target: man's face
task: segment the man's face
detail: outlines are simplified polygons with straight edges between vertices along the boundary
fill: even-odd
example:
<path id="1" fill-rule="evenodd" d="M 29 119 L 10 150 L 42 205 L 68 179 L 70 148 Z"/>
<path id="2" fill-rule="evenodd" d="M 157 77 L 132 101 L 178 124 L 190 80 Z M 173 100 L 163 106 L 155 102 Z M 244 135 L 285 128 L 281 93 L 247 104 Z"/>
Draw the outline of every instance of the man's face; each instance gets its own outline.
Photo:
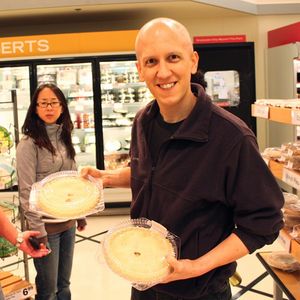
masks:
<path id="1" fill-rule="evenodd" d="M 141 80 L 145 82 L 153 95 L 160 105 L 169 106 L 184 105 L 190 101 L 192 94 L 190 84 L 191 73 L 195 73 L 197 69 L 198 59 L 197 53 L 193 51 L 189 40 L 181 34 L 166 27 L 162 27 L 146 34 L 140 40 L 137 46 L 137 55 L 138 59 L 137 66 L 139 74 Z"/>

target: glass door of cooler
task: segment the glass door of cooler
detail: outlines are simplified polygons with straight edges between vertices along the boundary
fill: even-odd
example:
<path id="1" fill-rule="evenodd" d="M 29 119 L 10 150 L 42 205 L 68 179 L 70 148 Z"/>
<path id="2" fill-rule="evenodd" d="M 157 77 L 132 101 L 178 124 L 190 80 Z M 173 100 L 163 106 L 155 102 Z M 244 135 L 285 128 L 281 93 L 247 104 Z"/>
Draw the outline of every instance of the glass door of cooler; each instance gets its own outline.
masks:
<path id="1" fill-rule="evenodd" d="M 11 187 L 16 184 L 15 158 L 15 151 L 16 147 L 15 140 L 17 143 L 21 130 L 30 102 L 30 84 L 29 80 L 30 68 L 29 66 L 4 66 L 0 68 L 0 108 L 1 112 L 0 117 L 0 190 L 11 188 Z"/>
<path id="2" fill-rule="evenodd" d="M 82 63 L 76 63 L 42 64 L 37 66 L 37 77 L 38 85 L 47 82 L 51 82 L 57 85 L 63 92 L 68 101 L 69 108 L 74 127 L 72 139 L 76 154 L 76 161 L 79 166 L 87 165 L 96 166 L 96 151 L 94 117 L 94 100 L 92 70 L 92 62 L 84 62 Z"/>
<path id="3" fill-rule="evenodd" d="M 152 95 L 144 83 L 139 81 L 139 77 L 134 60 L 125 60 L 121 61 L 114 61 L 100 62 L 101 88 L 101 97 L 102 119 L 103 135 L 104 163 L 105 169 L 114 169 L 126 165 L 129 160 L 129 153 L 131 134 L 131 128 L 136 112 L 152 99 Z"/>

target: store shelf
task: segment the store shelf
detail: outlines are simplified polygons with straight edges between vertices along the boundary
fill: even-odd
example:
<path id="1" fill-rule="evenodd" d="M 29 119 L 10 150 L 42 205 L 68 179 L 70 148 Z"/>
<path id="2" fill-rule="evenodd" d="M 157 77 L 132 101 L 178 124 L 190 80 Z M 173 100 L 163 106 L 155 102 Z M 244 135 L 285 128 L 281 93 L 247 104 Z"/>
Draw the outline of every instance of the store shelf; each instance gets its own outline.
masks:
<path id="1" fill-rule="evenodd" d="M 4 272 L 0 271 L 0 281 L 1 285 L 5 298 L 5 300 L 16 300 L 27 299 L 30 297 L 34 296 L 36 293 L 36 289 L 34 285 L 25 280 L 22 280 L 22 278 L 18 276 L 14 276 L 12 273 L 8 272 Z"/>
<path id="2" fill-rule="evenodd" d="M 269 160 L 268 163 L 269 168 L 274 176 L 275 177 L 278 179 L 282 180 L 283 176 L 283 167 L 284 167 L 283 163 L 280 163 L 273 160 Z"/>
<path id="3" fill-rule="evenodd" d="M 295 109 L 279 107 L 276 107 L 264 105 L 252 104 L 251 108 L 252 116 L 262 118 L 281 123 L 295 125 L 300 125 L 300 109 Z"/>
<path id="4" fill-rule="evenodd" d="M 300 270 L 293 272 L 289 272 L 274 268 L 268 264 L 268 256 L 273 252 L 258 252 L 256 255 L 269 274 L 270 274 L 274 281 L 274 299 L 282 300 L 282 291 L 288 296 L 288 299 L 300 299 Z M 300 262 L 300 246 L 299 242 L 292 238 L 288 230 L 286 229 L 281 229 L 279 236 L 279 241 L 287 252 L 288 252 L 295 258 Z"/>
<path id="5" fill-rule="evenodd" d="M 269 160 L 268 163 L 269 168 L 274 176 L 275 177 L 281 180 L 297 190 L 300 190 L 300 171 L 298 171 L 286 168 L 283 163 L 277 162 L 273 160 Z"/>
<path id="6" fill-rule="evenodd" d="M 288 299 L 295 300 L 300 299 L 300 271 L 290 272 L 283 271 L 279 269 L 271 267 L 267 262 L 267 257 L 273 252 L 260 252 L 256 254 L 258 258 L 263 265 L 279 287 L 288 297 Z M 274 296 L 274 299 L 282 299 L 280 294 L 280 297 L 276 298 Z"/>

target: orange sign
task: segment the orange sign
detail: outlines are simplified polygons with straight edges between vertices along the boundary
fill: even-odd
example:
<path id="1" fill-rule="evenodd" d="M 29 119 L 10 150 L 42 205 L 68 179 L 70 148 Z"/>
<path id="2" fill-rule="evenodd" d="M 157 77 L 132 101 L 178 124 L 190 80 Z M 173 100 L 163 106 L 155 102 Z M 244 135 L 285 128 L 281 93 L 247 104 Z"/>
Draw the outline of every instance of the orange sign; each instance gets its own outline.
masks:
<path id="1" fill-rule="evenodd" d="M 67 55 L 110 52 L 124 52 L 133 51 L 135 40 L 138 30 L 130 30 L 128 31 L 118 31 L 96 32 L 61 34 L 40 35 L 17 37 L 0 38 L 0 59 L 27 57 L 51 56 L 62 55 Z"/>

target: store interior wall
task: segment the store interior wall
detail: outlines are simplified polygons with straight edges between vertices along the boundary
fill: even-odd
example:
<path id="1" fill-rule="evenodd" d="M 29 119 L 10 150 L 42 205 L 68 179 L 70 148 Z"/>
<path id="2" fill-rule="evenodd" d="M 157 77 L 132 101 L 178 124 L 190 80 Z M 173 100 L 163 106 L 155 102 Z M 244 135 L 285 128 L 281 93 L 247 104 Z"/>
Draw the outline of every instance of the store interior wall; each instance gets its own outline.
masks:
<path id="1" fill-rule="evenodd" d="M 245 34 L 248 41 L 253 41 L 255 45 L 256 90 L 256 99 L 267 98 L 267 89 L 268 79 L 266 73 L 267 31 L 300 21 L 300 14 L 278 15 L 261 15 L 259 16 L 241 12 L 220 8 L 206 17 L 190 15 L 190 9 L 185 9 L 183 4 L 181 11 L 175 10 L 174 4 L 170 2 L 170 14 L 163 10 L 164 14 L 160 14 L 160 9 L 152 10 L 141 10 L 137 4 L 137 11 L 127 11 L 123 14 L 110 14 L 102 15 L 93 14 L 89 17 L 74 16 L 62 19 L 49 18 L 45 19 L 36 17 L 30 21 L 29 19 L 17 18 L 12 22 L 8 19 L 4 19 L 0 20 L 0 36 L 22 36 L 26 35 L 77 32 L 138 29 L 146 22 L 151 19 L 157 17 L 169 17 L 174 18 L 186 25 L 192 36 Z M 263 120 L 257 120 L 257 134 L 260 150 L 264 149 L 267 145 L 267 138 L 268 132 L 267 123 Z M 156 7 L 159 7 L 160 3 L 156 3 Z"/>

